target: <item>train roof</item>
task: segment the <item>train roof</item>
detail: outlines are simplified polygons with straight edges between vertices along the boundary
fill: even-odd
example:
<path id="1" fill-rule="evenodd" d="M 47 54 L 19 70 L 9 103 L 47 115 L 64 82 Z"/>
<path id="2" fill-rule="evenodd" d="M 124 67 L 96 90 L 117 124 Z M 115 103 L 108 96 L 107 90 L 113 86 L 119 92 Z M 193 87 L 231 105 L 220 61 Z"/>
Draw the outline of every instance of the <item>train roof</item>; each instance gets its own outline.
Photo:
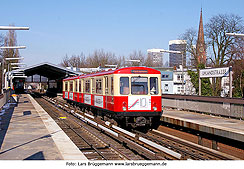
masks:
<path id="1" fill-rule="evenodd" d="M 96 73 L 86 74 L 78 76 L 71 77 L 64 79 L 64 81 L 69 80 L 81 79 L 84 78 L 89 77 L 100 76 L 112 74 L 161 74 L 161 72 L 152 68 L 144 67 L 124 67 L 126 68 L 121 68 L 113 70 L 97 72 Z"/>

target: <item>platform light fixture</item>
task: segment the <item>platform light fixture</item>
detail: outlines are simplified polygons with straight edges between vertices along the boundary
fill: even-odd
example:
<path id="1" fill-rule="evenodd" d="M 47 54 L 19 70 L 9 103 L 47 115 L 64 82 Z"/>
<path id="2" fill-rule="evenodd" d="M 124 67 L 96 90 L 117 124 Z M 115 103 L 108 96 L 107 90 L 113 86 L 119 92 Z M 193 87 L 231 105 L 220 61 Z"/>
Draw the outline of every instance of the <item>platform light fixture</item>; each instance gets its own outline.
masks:
<path id="1" fill-rule="evenodd" d="M 224 33 L 228 36 L 232 36 L 239 37 L 244 37 L 244 34 L 232 33 Z"/>
<path id="2" fill-rule="evenodd" d="M 21 60 L 25 58 L 23 57 L 17 57 L 13 58 L 5 58 L 5 60 Z"/>
<path id="3" fill-rule="evenodd" d="M 27 47 L 25 46 L 1 46 L 0 49 L 25 49 Z"/>
<path id="4" fill-rule="evenodd" d="M 18 67 L 16 66 L 11 68 L 14 68 L 12 69 L 20 68 L 22 67 Z"/>
<path id="5" fill-rule="evenodd" d="M 8 26 L 0 26 L 0 30 L 29 30 L 29 27 L 24 27 Z M 2 68 L 2 74 L 3 72 L 2 77 L 2 91 L 1 91 L 3 94 L 4 82 L 5 84 L 4 79 L 4 60 L 9 60 L 7 59 L 12 60 L 14 59 L 12 58 L 13 59 L 7 58 L 3 59 L 3 60 L 1 64 Z M 0 47 L 0 49 L 24 49 L 27 47 L 23 46 L 2 46 L 4 47 Z"/>
<path id="6" fill-rule="evenodd" d="M 25 65 L 25 63 L 9 63 L 12 65 Z"/>
<path id="7" fill-rule="evenodd" d="M 0 30 L 29 30 L 29 27 L 22 27 L 8 26 L 0 26 Z"/>

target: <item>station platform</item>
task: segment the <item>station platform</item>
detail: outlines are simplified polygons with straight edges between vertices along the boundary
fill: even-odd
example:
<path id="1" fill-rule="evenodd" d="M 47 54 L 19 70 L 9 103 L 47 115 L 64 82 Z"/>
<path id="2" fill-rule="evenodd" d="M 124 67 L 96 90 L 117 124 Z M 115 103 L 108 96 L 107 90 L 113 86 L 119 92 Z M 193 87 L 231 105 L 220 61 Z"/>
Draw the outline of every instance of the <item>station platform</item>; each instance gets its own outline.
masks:
<path id="1" fill-rule="evenodd" d="M 219 136 L 230 139 L 235 140 L 242 142 L 244 142 L 244 121 L 241 120 L 222 117 L 209 115 L 205 114 L 191 112 L 185 111 L 181 111 L 173 109 L 167 110 L 168 109 L 164 110 L 161 119 L 161 121 L 180 126 L 196 130 L 202 132 Z"/>
<path id="2" fill-rule="evenodd" d="M 16 104 L 15 101 L 12 97 L 11 103 L 7 103 L 2 109 L 0 113 L 0 160 L 87 160 L 87 159 L 74 144 L 70 139 L 63 131 L 39 104 L 28 94 L 20 94 Z"/>

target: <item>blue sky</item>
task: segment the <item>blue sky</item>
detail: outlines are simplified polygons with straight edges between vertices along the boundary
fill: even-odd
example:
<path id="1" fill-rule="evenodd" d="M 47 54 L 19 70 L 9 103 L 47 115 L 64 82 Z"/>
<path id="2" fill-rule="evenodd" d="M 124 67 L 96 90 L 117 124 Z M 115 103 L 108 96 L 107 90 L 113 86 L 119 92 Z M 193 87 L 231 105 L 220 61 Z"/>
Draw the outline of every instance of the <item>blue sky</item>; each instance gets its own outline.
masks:
<path id="1" fill-rule="evenodd" d="M 140 50 L 146 53 L 146 50 L 150 48 L 157 48 L 168 49 L 168 42 L 178 38 L 180 34 L 184 33 L 186 29 L 193 27 L 198 28 L 201 6 L 203 9 L 203 20 L 204 24 L 214 15 L 226 13 L 232 13 L 244 17 L 244 0 L 234 0 L 230 1 L 224 0 L 203 0 L 199 1 L 195 0 L 43 0 L 39 1 L 27 0 L 15 0 L 7 1 L 0 0 L 1 10 L 0 26 L 6 26 L 13 23 L 16 26 L 30 26 L 30 31 L 17 31 L 17 38 L 18 44 L 27 46 L 27 48 L 20 51 L 21 56 L 25 57 L 24 61 L 28 66 L 44 62 L 50 62 L 55 64 L 59 64 L 64 56 L 83 53 L 87 55 L 97 49 L 103 49 L 106 51 L 114 52 L 117 56 L 122 55 L 127 56 L 135 50 Z M 6 31 L 1 31 L 0 33 L 6 33 Z"/>

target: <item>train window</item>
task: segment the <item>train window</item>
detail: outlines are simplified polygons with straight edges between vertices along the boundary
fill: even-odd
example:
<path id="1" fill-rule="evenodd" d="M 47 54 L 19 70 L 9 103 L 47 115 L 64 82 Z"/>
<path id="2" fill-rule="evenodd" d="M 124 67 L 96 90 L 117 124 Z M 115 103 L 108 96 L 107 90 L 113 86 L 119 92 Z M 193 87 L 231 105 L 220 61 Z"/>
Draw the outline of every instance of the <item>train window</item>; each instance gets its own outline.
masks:
<path id="1" fill-rule="evenodd" d="M 85 93 L 90 93 L 90 80 L 86 80 L 85 83 Z"/>
<path id="2" fill-rule="evenodd" d="M 77 90 L 77 83 L 75 79 L 74 81 L 74 92 L 78 91 Z"/>
<path id="3" fill-rule="evenodd" d="M 97 79 L 96 82 L 96 93 L 98 94 L 102 94 L 102 80 L 101 79 Z"/>
<path id="4" fill-rule="evenodd" d="M 150 77 L 150 93 L 151 95 L 155 95 L 158 94 L 158 78 L 156 77 Z"/>
<path id="5" fill-rule="evenodd" d="M 144 95 L 148 94 L 148 78 L 146 77 L 132 77 L 131 80 L 131 93 L 135 95 Z"/>
<path id="6" fill-rule="evenodd" d="M 79 80 L 79 91 L 81 94 L 82 90 L 81 92 L 82 84 L 82 80 Z"/>
<path id="7" fill-rule="evenodd" d="M 65 82 L 65 91 L 68 91 L 68 82 Z"/>
<path id="8" fill-rule="evenodd" d="M 127 77 L 121 77 L 120 80 L 120 94 L 127 95 L 129 94 L 129 78 Z"/>
<path id="9" fill-rule="evenodd" d="M 74 82 L 70 81 L 70 89 L 69 89 L 72 93 L 73 91 L 73 83 Z"/>
<path id="10" fill-rule="evenodd" d="M 95 86 L 96 88 L 95 84 L 95 80 L 96 79 L 92 78 L 92 93 L 95 93 Z"/>
<path id="11" fill-rule="evenodd" d="M 111 95 L 113 95 L 114 94 L 114 90 L 113 77 L 111 77 Z"/>
<path id="12" fill-rule="evenodd" d="M 108 77 L 106 76 L 105 76 L 105 94 L 108 94 L 109 93 L 108 88 L 108 83 L 109 85 L 108 81 Z"/>
<path id="13" fill-rule="evenodd" d="M 79 90 L 79 80 L 76 80 L 76 92 L 80 91 Z"/>

